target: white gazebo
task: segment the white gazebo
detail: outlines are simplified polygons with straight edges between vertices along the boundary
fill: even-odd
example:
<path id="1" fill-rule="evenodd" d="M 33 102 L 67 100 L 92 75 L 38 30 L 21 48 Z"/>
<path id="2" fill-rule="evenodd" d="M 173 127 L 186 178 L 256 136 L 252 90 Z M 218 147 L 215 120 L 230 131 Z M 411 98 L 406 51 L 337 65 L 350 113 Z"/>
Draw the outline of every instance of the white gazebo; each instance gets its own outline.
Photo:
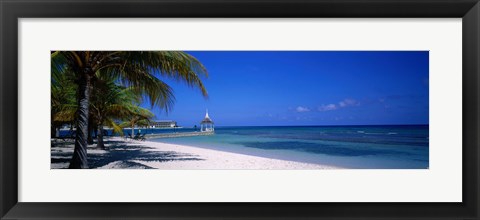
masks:
<path id="1" fill-rule="evenodd" d="M 214 124 L 213 120 L 211 120 L 208 114 L 208 109 L 206 112 L 205 118 L 201 121 L 200 125 L 201 125 L 200 131 L 203 132 L 213 132 L 214 130 Z"/>

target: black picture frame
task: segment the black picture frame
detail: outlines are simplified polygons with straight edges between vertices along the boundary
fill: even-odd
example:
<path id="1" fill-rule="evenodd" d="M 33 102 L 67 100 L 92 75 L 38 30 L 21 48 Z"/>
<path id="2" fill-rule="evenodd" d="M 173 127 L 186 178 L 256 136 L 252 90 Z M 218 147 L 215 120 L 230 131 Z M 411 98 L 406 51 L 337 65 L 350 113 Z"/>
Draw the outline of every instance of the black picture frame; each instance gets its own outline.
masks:
<path id="1" fill-rule="evenodd" d="M 290 0 L 159 0 L 122 0 L 116 1 L 100 0 L 0 0 L 1 30 L 0 119 L 0 215 L 1 219 L 148 219 L 189 219 L 193 218 L 212 219 L 479 219 L 479 152 L 478 148 L 479 116 L 479 102 L 480 8 L 479 0 Z M 463 120 L 463 165 L 463 202 L 459 203 L 24 203 L 18 202 L 18 133 L 18 76 L 17 72 L 18 56 L 18 18 L 62 18 L 101 18 L 168 17 L 210 17 L 215 18 L 238 17 L 278 18 L 309 17 L 344 17 L 353 18 L 360 17 L 383 18 L 399 17 L 420 18 L 438 18 L 451 17 L 462 18 L 463 70 L 462 82 Z"/>

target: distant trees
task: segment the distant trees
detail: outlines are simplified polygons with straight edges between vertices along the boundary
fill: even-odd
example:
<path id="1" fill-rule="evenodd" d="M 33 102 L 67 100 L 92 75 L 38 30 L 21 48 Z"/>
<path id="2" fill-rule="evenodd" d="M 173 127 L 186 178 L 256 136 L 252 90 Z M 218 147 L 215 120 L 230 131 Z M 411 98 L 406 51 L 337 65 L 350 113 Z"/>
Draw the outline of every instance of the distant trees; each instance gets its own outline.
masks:
<path id="1" fill-rule="evenodd" d="M 75 122 L 75 115 L 77 108 L 77 103 L 75 98 L 76 94 L 77 86 L 74 81 L 75 81 L 75 76 L 72 72 L 65 68 L 55 68 L 52 61 L 51 90 L 51 137 L 57 137 L 59 130 L 62 125 L 68 124 L 73 125 Z"/>

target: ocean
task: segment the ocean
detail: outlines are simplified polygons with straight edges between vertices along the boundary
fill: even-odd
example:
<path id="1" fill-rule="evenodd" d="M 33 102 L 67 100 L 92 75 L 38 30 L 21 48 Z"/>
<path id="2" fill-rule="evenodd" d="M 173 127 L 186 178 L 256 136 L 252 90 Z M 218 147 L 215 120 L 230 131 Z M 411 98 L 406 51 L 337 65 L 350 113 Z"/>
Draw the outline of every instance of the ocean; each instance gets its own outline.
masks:
<path id="1" fill-rule="evenodd" d="M 381 126 L 266 126 L 244 127 L 215 127 L 215 135 L 203 136 L 150 139 L 150 141 L 185 145 L 277 159 L 320 164 L 355 169 L 429 169 L 429 125 L 383 125 Z M 167 132 L 172 130 L 151 130 L 141 131 L 148 133 Z M 193 129 L 179 128 L 176 132 L 194 131 Z"/>

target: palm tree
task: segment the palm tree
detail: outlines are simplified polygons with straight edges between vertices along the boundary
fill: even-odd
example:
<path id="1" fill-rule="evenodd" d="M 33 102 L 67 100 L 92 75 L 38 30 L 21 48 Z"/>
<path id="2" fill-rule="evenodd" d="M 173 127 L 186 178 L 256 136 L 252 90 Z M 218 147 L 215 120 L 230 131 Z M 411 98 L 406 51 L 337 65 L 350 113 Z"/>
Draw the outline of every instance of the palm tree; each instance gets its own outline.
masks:
<path id="1" fill-rule="evenodd" d="M 115 119 L 122 119 L 128 117 L 131 113 L 130 107 L 134 101 L 138 101 L 137 95 L 131 92 L 131 89 L 116 85 L 113 79 L 109 78 L 105 79 L 99 80 L 95 83 L 95 88 L 92 92 L 92 96 L 90 102 L 90 108 L 89 112 L 91 121 L 97 126 L 92 129 L 98 130 L 97 141 L 97 147 L 105 149 L 103 139 L 104 130 L 103 128 L 105 125 L 113 128 L 114 133 L 123 134 L 123 130 L 115 123 Z M 97 76 L 98 80 L 103 76 Z"/>
<path id="2" fill-rule="evenodd" d="M 189 86 L 199 88 L 203 96 L 207 97 L 207 92 L 200 78 L 201 75 L 207 76 L 207 72 L 204 66 L 194 57 L 184 52 L 178 51 L 148 51 L 144 52 L 136 51 L 56 51 L 51 54 L 53 66 L 60 69 L 67 68 L 73 71 L 76 77 L 77 91 L 77 101 L 78 105 L 77 116 L 75 146 L 73 156 L 69 168 L 88 168 L 87 149 L 88 124 L 90 97 L 93 85 L 92 82 L 96 79 L 98 71 L 104 74 L 109 74 L 125 86 L 134 88 L 133 91 L 143 96 L 146 100 L 150 102 L 151 107 L 157 106 L 163 109 L 167 112 L 171 109 L 174 101 L 174 96 L 170 87 L 156 76 L 172 78 L 184 82 Z"/>
<path id="3" fill-rule="evenodd" d="M 150 121 L 154 116 L 155 115 L 148 110 L 137 105 L 136 107 L 132 109 L 132 113 L 131 117 L 126 120 L 128 121 L 123 122 L 120 126 L 120 127 L 124 128 L 131 127 L 131 131 L 130 135 L 132 139 L 134 136 L 134 129 L 136 125 L 143 126 L 148 126 L 150 122 Z"/>
<path id="4" fill-rule="evenodd" d="M 142 124 L 144 120 L 148 122 L 155 115 L 147 109 L 139 107 L 141 97 L 133 92 L 133 88 L 116 85 L 113 78 L 110 78 L 97 74 L 97 82 L 95 82 L 95 89 L 93 90 L 90 105 L 90 115 L 92 119 L 98 127 L 97 147 L 104 149 L 103 135 L 104 131 L 103 127 L 107 126 L 113 129 L 113 132 L 123 135 L 123 129 L 124 125 L 120 125 L 116 123 L 116 120 L 130 120 L 129 124 Z"/>

